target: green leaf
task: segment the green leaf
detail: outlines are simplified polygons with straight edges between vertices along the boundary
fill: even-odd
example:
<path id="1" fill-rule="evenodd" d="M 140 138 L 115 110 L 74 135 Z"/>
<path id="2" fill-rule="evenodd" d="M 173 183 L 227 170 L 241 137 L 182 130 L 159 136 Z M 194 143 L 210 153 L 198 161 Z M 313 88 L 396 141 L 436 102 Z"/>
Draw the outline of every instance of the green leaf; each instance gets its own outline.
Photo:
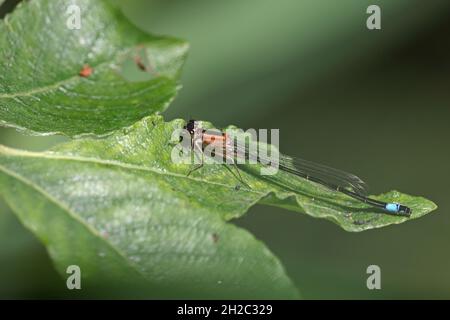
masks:
<path id="1" fill-rule="evenodd" d="M 201 181 L 198 191 L 189 184 L 181 187 L 178 181 L 176 189 L 190 196 L 190 200 L 211 207 L 217 207 L 219 214 L 226 220 L 240 217 L 254 204 L 258 202 L 304 213 L 316 217 L 331 220 L 347 231 L 361 231 L 400 223 L 418 218 L 436 209 L 436 205 L 431 201 L 420 197 L 407 195 L 396 191 L 392 191 L 372 198 L 392 202 L 398 202 L 410 207 L 414 211 L 410 218 L 384 214 L 370 206 L 340 193 L 332 191 L 318 184 L 294 177 L 281 171 L 274 176 L 261 176 L 258 166 L 250 165 L 241 167 L 240 173 L 244 181 L 251 186 L 251 189 L 244 187 L 228 167 L 217 165 L 205 165 L 202 169 L 193 172 L 191 177 Z M 166 124 L 161 116 L 153 116 L 113 136 L 106 141 L 98 141 L 91 139 L 70 142 L 59 146 L 56 151 L 90 157 L 100 157 L 104 160 L 112 160 L 155 168 L 182 176 L 182 181 L 191 181 L 183 179 L 192 166 L 172 163 L 171 158 L 172 149 L 178 138 L 171 136 L 175 130 L 180 130 L 185 124 L 184 120 L 178 119 Z M 212 123 L 202 122 L 203 128 L 213 128 Z M 200 192 L 208 186 L 208 193 Z M 233 190 L 239 187 L 239 191 Z"/>
<path id="2" fill-rule="evenodd" d="M 402 222 L 422 216 L 436 208 L 431 201 L 394 192 L 376 198 L 399 201 L 411 207 L 414 213 L 410 219 L 383 215 L 352 199 L 305 180 L 292 178 L 279 173 L 271 179 L 263 180 L 258 174 L 249 170 L 241 170 L 242 177 L 251 188 L 245 186 L 223 165 L 207 165 L 187 176 L 191 165 L 172 163 L 171 154 L 178 137 L 172 133 L 184 126 L 184 120 L 176 120 L 166 123 L 161 116 L 150 116 L 130 127 L 100 140 L 91 138 L 81 139 L 62 144 L 49 151 L 41 153 L 21 151 L 2 147 L 0 153 L 0 189 L 6 200 L 27 227 L 35 233 L 46 245 L 59 271 L 64 275 L 66 266 L 73 264 L 79 265 L 83 271 L 83 279 L 89 283 L 116 283 L 121 279 L 140 284 L 156 295 L 162 293 L 183 296 L 218 297 L 296 297 L 296 292 L 279 262 L 267 248 L 247 232 L 225 221 L 241 216 L 257 202 L 283 207 L 334 221 L 348 231 L 359 231 Z"/>
<path id="3" fill-rule="evenodd" d="M 213 184 L 214 188 L 206 189 L 202 180 L 190 177 L 183 173 L 170 170 L 170 157 L 159 163 L 171 148 L 166 139 L 179 121 L 166 124 L 158 117 L 151 117 L 133 126 L 127 134 L 116 133 L 105 139 L 85 139 L 64 144 L 49 152 L 37 153 L 16 150 L 2 147 L 0 153 L 0 189 L 5 199 L 22 221 L 46 246 L 59 272 L 67 278 L 66 269 L 69 265 L 80 265 L 85 291 L 110 283 L 117 288 L 133 288 L 133 292 L 148 296 L 223 298 L 297 298 L 297 292 L 280 263 L 266 247 L 246 231 L 224 221 L 222 217 L 233 205 L 239 211 L 246 204 L 245 193 L 236 191 L 233 185 Z M 234 204 L 218 202 L 217 196 L 235 192 Z"/>
<path id="4" fill-rule="evenodd" d="M 34 0 L 19 4 L 15 11 L 0 22 L 0 110 L 0 123 L 33 134 L 51 134 L 58 133 L 70 136 L 89 134 L 102 135 L 131 124 L 146 116 L 166 109 L 178 90 L 177 80 L 189 47 L 185 42 L 174 39 L 149 35 L 141 31 L 129 23 L 117 7 L 106 0 L 88 0 L 64 1 Z M 73 21 L 74 11 L 68 11 L 69 4 L 80 7 L 81 30 L 68 28 L 68 20 Z M 79 76 L 86 65 L 92 72 Z"/>

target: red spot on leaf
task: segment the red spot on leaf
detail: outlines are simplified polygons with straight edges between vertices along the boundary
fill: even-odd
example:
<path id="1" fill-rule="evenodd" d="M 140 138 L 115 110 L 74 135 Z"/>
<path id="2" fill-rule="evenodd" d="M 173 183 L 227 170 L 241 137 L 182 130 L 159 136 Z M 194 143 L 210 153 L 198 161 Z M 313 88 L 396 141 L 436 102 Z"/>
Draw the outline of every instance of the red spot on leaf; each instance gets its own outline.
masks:
<path id="1" fill-rule="evenodd" d="M 93 68 L 86 64 L 86 66 L 85 64 L 79 73 L 80 76 L 83 77 L 89 77 L 93 72 Z"/>

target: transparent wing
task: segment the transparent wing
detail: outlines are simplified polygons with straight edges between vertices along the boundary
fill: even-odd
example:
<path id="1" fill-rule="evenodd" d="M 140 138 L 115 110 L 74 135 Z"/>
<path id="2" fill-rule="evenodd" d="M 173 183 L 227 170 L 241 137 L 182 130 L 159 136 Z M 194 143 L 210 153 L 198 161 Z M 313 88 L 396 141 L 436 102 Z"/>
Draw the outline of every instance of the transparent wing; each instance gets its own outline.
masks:
<path id="1" fill-rule="evenodd" d="M 301 175 L 305 175 L 313 177 L 325 182 L 325 183 L 349 189 L 362 195 L 367 195 L 368 187 L 364 181 L 356 175 L 313 162 L 280 154 L 279 166 L 282 168 L 284 167 L 297 172 Z"/>
<path id="2" fill-rule="evenodd" d="M 368 187 L 366 183 L 356 175 L 313 162 L 298 158 L 291 157 L 280 153 L 278 165 L 280 169 L 295 175 L 301 178 L 309 179 L 317 182 L 329 187 L 333 187 L 338 186 L 355 192 L 362 195 L 367 195 Z M 250 159 L 251 156 L 254 159 L 262 160 L 263 163 L 269 163 L 270 159 L 259 154 L 253 154 L 255 151 L 249 150 L 248 146 L 235 146 L 238 155 L 245 155 L 246 159 Z"/>

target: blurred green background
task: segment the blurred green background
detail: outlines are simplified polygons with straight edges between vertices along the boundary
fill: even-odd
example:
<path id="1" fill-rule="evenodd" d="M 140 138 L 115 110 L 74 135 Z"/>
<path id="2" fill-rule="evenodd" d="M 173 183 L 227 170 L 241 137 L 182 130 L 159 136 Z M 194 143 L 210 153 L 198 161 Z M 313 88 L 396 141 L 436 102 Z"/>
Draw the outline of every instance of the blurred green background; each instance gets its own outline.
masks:
<path id="1" fill-rule="evenodd" d="M 379 298 L 450 298 L 450 215 L 449 173 L 450 153 L 450 78 L 450 2 L 446 0 L 421 1 L 417 0 L 378 1 L 354 0 L 231 0 L 223 1 L 201 0 L 130 0 L 121 2 L 125 13 L 135 24 L 150 32 L 171 35 L 188 40 L 192 46 L 182 79 L 183 90 L 165 115 L 167 120 L 175 118 L 193 118 L 211 121 L 219 127 L 234 124 L 244 128 L 280 128 L 281 150 L 286 153 L 356 173 L 369 183 L 374 194 L 396 189 L 409 194 L 425 196 L 438 204 L 439 210 L 423 218 L 402 224 L 356 234 L 344 232 L 334 224 L 282 209 L 257 205 L 244 217 L 234 222 L 256 234 L 281 260 L 306 299 Z M 0 298 L 32 298 L 69 297 L 64 283 L 56 273 L 43 246 L 19 222 L 5 204 L 0 203 Z M 10 129 L 0 129 L 0 143 L 19 148 L 41 150 L 64 139 L 60 137 L 25 137 Z M 382 12 L 382 30 L 370 31 L 366 29 L 366 9 L 371 3 L 380 5 Z M 369 291 L 366 287 L 366 267 L 372 264 L 380 265 L 382 275 L 382 290 Z"/>

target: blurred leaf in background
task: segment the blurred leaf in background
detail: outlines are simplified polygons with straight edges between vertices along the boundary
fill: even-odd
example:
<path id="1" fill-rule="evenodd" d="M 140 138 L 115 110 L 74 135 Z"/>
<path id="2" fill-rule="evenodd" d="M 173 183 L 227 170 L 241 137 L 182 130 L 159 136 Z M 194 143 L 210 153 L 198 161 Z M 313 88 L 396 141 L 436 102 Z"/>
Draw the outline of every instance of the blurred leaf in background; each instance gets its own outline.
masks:
<path id="1" fill-rule="evenodd" d="M 211 120 L 219 125 L 226 125 L 231 121 L 239 121 L 240 127 L 253 124 L 254 120 L 265 117 L 274 109 L 279 109 L 287 99 L 286 95 L 301 94 L 313 85 L 337 72 L 341 72 L 357 62 L 370 62 L 371 57 L 382 55 L 387 48 L 404 43 L 413 38 L 416 33 L 431 23 L 435 17 L 444 15 L 442 10 L 448 6 L 447 1 L 435 1 L 426 4 L 418 0 L 382 1 L 365 1 L 346 0 L 337 2 L 330 0 L 283 0 L 275 2 L 270 0 L 228 1 L 147 1 L 133 0 L 122 6 L 126 14 L 144 29 L 163 34 L 176 34 L 191 43 L 191 53 L 182 77 L 184 89 L 167 114 L 177 116 L 181 113 Z M 366 9 L 371 4 L 377 4 L 382 7 L 383 32 L 371 33 L 366 29 Z"/>

